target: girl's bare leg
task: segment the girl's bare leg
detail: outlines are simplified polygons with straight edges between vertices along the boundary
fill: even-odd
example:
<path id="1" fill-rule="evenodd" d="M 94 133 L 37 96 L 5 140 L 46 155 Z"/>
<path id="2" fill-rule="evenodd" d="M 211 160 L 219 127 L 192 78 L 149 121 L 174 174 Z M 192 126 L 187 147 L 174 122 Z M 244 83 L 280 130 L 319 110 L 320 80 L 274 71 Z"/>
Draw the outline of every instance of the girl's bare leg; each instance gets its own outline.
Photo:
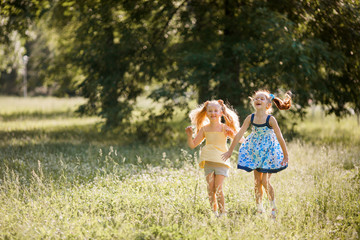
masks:
<path id="1" fill-rule="evenodd" d="M 276 218 L 276 207 L 274 194 L 274 190 L 270 182 L 271 173 L 264 173 L 262 179 L 262 184 L 264 187 L 268 197 L 270 201 L 270 204 L 272 209 L 271 214 L 272 218 Z"/>
<path id="2" fill-rule="evenodd" d="M 261 180 L 263 181 L 261 182 L 264 187 L 265 190 L 270 201 L 273 201 L 275 199 L 274 196 L 274 190 L 270 182 L 271 173 L 264 173 Z"/>
<path id="3" fill-rule="evenodd" d="M 217 201 L 220 213 L 224 213 L 225 211 L 225 203 L 223 189 L 222 189 L 224 178 L 225 180 L 225 176 L 221 175 L 215 175 L 215 189 Z"/>
<path id="4" fill-rule="evenodd" d="M 216 195 L 215 186 L 215 176 L 214 171 L 206 176 L 207 185 L 209 200 L 211 208 L 213 211 L 217 211 L 217 207 L 216 198 L 215 193 Z"/>
<path id="5" fill-rule="evenodd" d="M 261 203 L 262 203 L 263 192 L 262 187 L 262 183 L 263 173 L 258 172 L 257 170 L 254 170 L 254 174 L 255 190 L 256 203 L 257 205 Z"/>

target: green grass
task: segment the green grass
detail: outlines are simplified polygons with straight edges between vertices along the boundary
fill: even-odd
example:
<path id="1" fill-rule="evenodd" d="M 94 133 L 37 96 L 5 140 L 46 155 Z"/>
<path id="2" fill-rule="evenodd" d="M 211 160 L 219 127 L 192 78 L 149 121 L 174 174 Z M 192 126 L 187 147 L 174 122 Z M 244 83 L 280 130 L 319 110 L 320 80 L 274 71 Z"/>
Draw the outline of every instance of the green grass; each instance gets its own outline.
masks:
<path id="1" fill-rule="evenodd" d="M 1 106 L 0 113 L 3 117 L 4 114 L 9 114 L 16 113 L 14 114 L 25 113 L 26 116 L 30 113 L 39 112 L 43 114 L 47 113 L 62 112 L 66 112 L 75 110 L 78 106 L 86 102 L 86 100 L 82 98 L 68 98 L 70 99 L 65 98 L 47 97 L 33 97 L 29 98 L 13 97 L 8 97 L 0 96 L 0 100 Z"/>
<path id="2" fill-rule="evenodd" d="M 339 119 L 332 115 L 326 117 L 323 112 L 317 107 L 313 113 L 309 113 L 307 118 L 297 124 L 296 129 L 298 132 L 300 137 L 305 141 L 310 142 L 321 145 L 322 144 L 337 144 L 349 146 L 353 146 L 360 145 L 360 123 L 358 123 L 356 116 L 348 116 L 344 118 Z"/>
<path id="3" fill-rule="evenodd" d="M 203 173 L 197 166 L 198 151 L 188 149 L 182 137 L 175 147 L 157 146 L 146 144 L 130 144 L 119 136 L 114 137 L 100 132 L 97 117 L 79 117 L 72 112 L 82 99 L 28 98 L 25 107 L 20 106 L 22 99 L 1 97 L 1 103 L 6 102 L 6 109 L 1 112 L 2 119 L 0 126 L 0 230 L 0 239 L 358 239 L 360 234 L 360 172 L 360 148 L 357 143 L 360 131 L 354 117 L 337 122 L 335 118 L 317 116 L 305 119 L 297 125 L 301 137 L 287 143 L 290 155 L 290 164 L 288 169 L 272 176 L 272 182 L 275 188 L 279 214 L 275 222 L 266 215 L 256 216 L 253 189 L 253 175 L 233 168 L 224 185 L 228 214 L 226 218 L 215 219 L 210 213 Z M 265 200 L 265 206 L 269 214 L 269 205 Z M 236 152 L 232 160 L 235 168 Z"/>

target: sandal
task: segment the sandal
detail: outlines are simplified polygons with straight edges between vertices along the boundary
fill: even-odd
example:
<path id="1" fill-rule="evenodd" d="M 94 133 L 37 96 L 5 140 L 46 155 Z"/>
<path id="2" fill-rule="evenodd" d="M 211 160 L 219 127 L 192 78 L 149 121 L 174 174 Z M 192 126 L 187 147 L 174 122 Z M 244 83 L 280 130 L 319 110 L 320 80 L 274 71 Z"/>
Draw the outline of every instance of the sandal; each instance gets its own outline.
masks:
<path id="1" fill-rule="evenodd" d="M 274 220 L 276 218 L 276 214 L 277 210 L 276 208 L 273 208 L 271 212 L 271 216 Z"/>
<path id="2" fill-rule="evenodd" d="M 214 211 L 212 211 L 215 217 L 218 217 L 219 216 L 218 211 L 212 210 Z"/>
<path id="3" fill-rule="evenodd" d="M 227 212 L 222 212 L 218 215 L 219 219 L 221 217 L 226 217 L 227 216 Z"/>
<path id="4" fill-rule="evenodd" d="M 258 208 L 257 211 L 258 214 L 263 214 L 265 212 L 264 208 Z"/>

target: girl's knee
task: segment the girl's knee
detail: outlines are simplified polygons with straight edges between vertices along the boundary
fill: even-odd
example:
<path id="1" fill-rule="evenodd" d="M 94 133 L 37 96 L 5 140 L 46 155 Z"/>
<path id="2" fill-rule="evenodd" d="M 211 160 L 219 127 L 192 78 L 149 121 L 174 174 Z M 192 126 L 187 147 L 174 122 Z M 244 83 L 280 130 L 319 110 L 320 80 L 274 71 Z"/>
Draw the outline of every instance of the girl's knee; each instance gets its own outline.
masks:
<path id="1" fill-rule="evenodd" d="M 223 196 L 224 196 L 224 194 L 222 190 L 218 190 L 220 191 L 216 191 L 215 196 L 216 194 L 217 198 Z"/>
<path id="2" fill-rule="evenodd" d="M 216 188 L 213 186 L 208 186 L 208 192 L 211 193 L 215 193 L 216 192 Z"/>
<path id="3" fill-rule="evenodd" d="M 222 185 L 216 185 L 214 191 L 215 189 L 216 193 L 222 192 Z"/>
<path id="4" fill-rule="evenodd" d="M 270 187 L 271 187 L 270 181 L 267 179 L 262 179 L 261 185 L 262 184 L 266 190 L 267 189 Z"/>
<path id="5" fill-rule="evenodd" d="M 255 182 L 255 187 L 261 187 L 262 183 L 261 179 L 255 179 L 254 184 Z"/>

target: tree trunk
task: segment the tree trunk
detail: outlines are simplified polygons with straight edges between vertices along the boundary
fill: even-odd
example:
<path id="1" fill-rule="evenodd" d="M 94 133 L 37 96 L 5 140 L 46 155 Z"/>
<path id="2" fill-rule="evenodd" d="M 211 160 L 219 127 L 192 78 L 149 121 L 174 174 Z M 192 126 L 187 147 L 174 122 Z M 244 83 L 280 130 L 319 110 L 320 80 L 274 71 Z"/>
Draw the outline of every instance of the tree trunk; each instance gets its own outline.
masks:
<path id="1" fill-rule="evenodd" d="M 239 89 L 240 85 L 239 79 L 240 77 L 240 63 L 239 59 L 233 52 L 233 47 L 237 40 L 240 35 L 236 30 L 235 15 L 235 11 L 237 8 L 236 1 L 229 0 L 225 0 L 224 3 L 225 21 L 223 35 L 222 57 L 223 57 L 219 71 L 223 73 L 223 79 L 219 79 L 219 87 L 218 91 L 219 97 L 225 101 L 229 101 L 232 105 L 236 106 L 240 106 L 240 96 L 237 89 Z"/>

